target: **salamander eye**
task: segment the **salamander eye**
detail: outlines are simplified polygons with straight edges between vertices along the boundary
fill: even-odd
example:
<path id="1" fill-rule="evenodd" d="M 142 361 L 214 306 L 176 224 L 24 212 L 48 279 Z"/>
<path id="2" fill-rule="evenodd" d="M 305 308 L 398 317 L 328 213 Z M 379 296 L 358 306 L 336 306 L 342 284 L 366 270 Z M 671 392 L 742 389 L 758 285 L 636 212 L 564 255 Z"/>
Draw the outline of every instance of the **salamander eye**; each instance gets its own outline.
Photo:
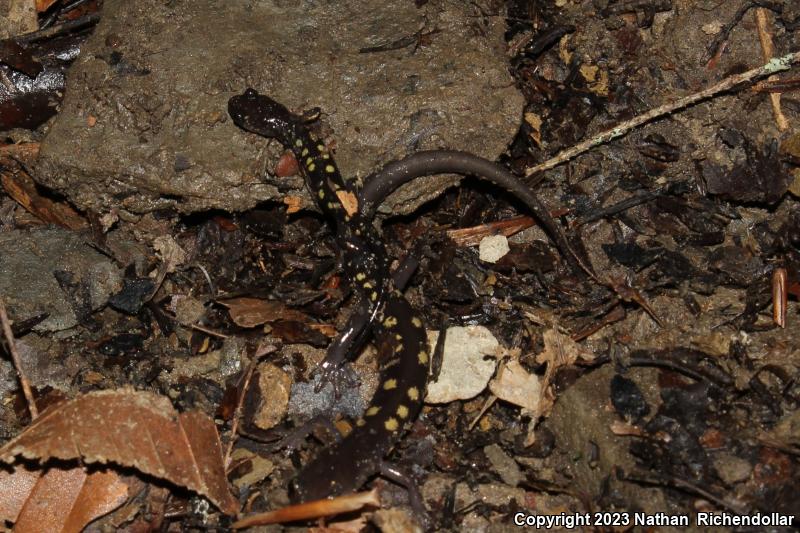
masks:
<path id="1" fill-rule="evenodd" d="M 244 96 L 248 98 L 254 98 L 258 96 L 258 92 L 251 88 L 247 88 L 243 95 Z"/>

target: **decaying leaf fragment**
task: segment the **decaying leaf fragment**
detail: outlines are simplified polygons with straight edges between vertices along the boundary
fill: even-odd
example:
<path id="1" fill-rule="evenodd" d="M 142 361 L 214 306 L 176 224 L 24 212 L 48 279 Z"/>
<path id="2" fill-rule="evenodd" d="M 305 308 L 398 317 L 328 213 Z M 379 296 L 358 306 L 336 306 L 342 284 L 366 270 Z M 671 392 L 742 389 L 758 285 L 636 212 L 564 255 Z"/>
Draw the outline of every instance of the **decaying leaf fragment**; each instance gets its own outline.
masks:
<path id="1" fill-rule="evenodd" d="M 292 309 L 280 302 L 248 297 L 240 297 L 222 300 L 218 302 L 228 308 L 232 320 L 241 327 L 253 327 L 279 320 L 292 320 L 305 323 L 310 321 L 309 317 L 303 313 Z"/>
<path id="2" fill-rule="evenodd" d="M 213 421 L 200 412 L 177 413 L 168 399 L 151 393 L 122 389 L 93 392 L 47 409 L 22 433 L 0 449 L 0 460 L 10 464 L 20 456 L 43 463 L 51 458 L 104 464 L 111 463 L 134 468 L 139 471 L 172 482 L 204 496 L 226 514 L 236 514 L 239 505 L 229 491 L 222 460 L 221 444 Z"/>
<path id="3" fill-rule="evenodd" d="M 519 361 L 513 359 L 502 364 L 495 377 L 489 384 L 490 391 L 500 399 L 521 407 L 538 419 L 541 414 L 542 394 L 540 378 L 536 374 L 530 373 L 522 367 Z M 547 402 L 548 409 L 552 406 L 552 402 Z"/>

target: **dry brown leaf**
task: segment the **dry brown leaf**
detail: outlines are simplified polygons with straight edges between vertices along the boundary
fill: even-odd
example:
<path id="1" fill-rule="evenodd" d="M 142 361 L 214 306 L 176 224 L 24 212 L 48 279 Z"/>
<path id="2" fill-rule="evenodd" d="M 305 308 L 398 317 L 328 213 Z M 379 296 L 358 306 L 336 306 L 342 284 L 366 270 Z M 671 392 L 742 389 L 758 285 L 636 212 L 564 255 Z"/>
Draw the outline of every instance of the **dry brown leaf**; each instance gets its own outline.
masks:
<path id="1" fill-rule="evenodd" d="M 539 364 L 547 363 L 547 367 L 542 385 L 546 389 L 551 382 L 554 374 L 560 367 L 571 365 L 579 358 L 586 361 L 592 361 L 595 356 L 569 337 L 561 333 L 554 329 L 549 329 L 543 333 L 544 350 L 536 356 L 536 360 Z"/>
<path id="2" fill-rule="evenodd" d="M 19 512 L 21 509 L 40 476 L 42 472 L 35 470 L 30 470 L 21 465 L 16 465 L 12 467 L 0 469 L 0 521 L 16 522 Z"/>
<path id="3" fill-rule="evenodd" d="M 552 327 L 543 333 L 544 349 L 536 357 L 537 364 L 548 363 L 544 376 L 538 380 L 538 398 L 530 404 L 533 407 L 531 421 L 528 428 L 528 434 L 524 442 L 524 446 L 531 446 L 535 440 L 534 430 L 539 418 L 548 416 L 552 408 L 555 399 L 554 394 L 550 386 L 557 370 L 561 367 L 571 365 L 579 358 L 586 360 L 592 360 L 595 356 L 568 336 L 561 333 Z M 525 384 L 530 378 L 525 370 L 513 361 L 504 367 L 507 373 L 510 367 L 512 371 L 508 376 L 498 376 L 498 382 L 503 377 L 509 379 L 509 384 L 505 393 L 514 396 L 513 391 L 523 392 L 524 387 L 533 387 L 532 383 Z M 517 397 L 518 401 L 522 401 L 523 397 Z"/>
<path id="4" fill-rule="evenodd" d="M 151 393 L 123 389 L 90 393 L 47 409 L 21 434 L 0 448 L 0 460 L 11 463 L 19 456 L 44 462 L 50 458 L 69 460 L 79 459 L 86 463 L 113 463 L 134 468 L 139 471 L 172 482 L 204 496 L 226 514 L 236 514 L 239 505 L 229 491 L 222 460 L 221 444 L 213 421 L 199 412 L 177 413 L 168 399 Z"/>
<path id="5" fill-rule="evenodd" d="M 530 112 L 524 114 L 525 121 L 530 127 L 530 131 L 528 134 L 537 147 L 542 148 L 541 131 L 543 121 L 540 115 Z"/>
<path id="6" fill-rule="evenodd" d="M 238 325 L 246 328 L 258 326 L 265 323 L 281 320 L 291 320 L 304 323 L 308 323 L 310 320 L 308 316 L 301 312 L 289 308 L 284 304 L 280 302 L 247 297 L 236 298 L 217 301 L 228 308 L 232 320 Z"/>
<path id="7" fill-rule="evenodd" d="M 51 7 L 57 0 L 36 0 L 35 4 L 37 12 L 41 13 L 45 11 Z"/>
<path id="8" fill-rule="evenodd" d="M 0 518 L 15 523 L 14 532 L 80 532 L 90 522 L 112 511 L 124 503 L 128 496 L 128 486 L 112 471 L 95 472 L 88 475 L 83 466 L 67 470 L 52 468 L 45 471 L 33 471 L 17 465 L 13 472 L 0 471 Z"/>
<path id="9" fill-rule="evenodd" d="M 162 235 L 154 239 L 153 243 L 153 247 L 162 263 L 161 269 L 168 273 L 176 272 L 177 267 L 182 265 L 187 261 L 188 255 L 172 236 L 168 235 Z"/>
<path id="10" fill-rule="evenodd" d="M 26 210 L 44 222 L 55 224 L 69 229 L 76 230 L 85 228 L 89 225 L 84 218 L 67 204 L 63 203 L 57 203 L 39 194 L 32 179 L 24 172 L 13 174 L 9 172 L 3 172 L 0 176 L 0 182 L 7 193 Z"/>
<path id="11" fill-rule="evenodd" d="M 537 417 L 543 414 L 542 405 L 544 398 L 542 392 L 540 378 L 524 369 L 518 361 L 513 359 L 502 364 L 495 377 L 489 384 L 490 391 L 500 399 L 521 407 Z M 548 410 L 552 405 L 549 401 L 546 406 Z"/>

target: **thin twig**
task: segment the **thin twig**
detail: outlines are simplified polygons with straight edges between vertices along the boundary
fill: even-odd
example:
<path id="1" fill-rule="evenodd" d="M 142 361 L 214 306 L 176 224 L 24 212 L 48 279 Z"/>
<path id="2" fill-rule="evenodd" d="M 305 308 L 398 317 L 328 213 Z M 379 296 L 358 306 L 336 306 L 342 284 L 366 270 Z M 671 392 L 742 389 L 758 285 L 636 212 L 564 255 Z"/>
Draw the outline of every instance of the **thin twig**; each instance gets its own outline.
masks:
<path id="1" fill-rule="evenodd" d="M 26 377 L 17 351 L 15 342 L 9 319 L 7 315 L 5 305 L 2 299 L 0 299 L 0 322 L 2 322 L 2 327 L 3 331 L 13 363 L 17 371 L 22 389 L 27 402 L 31 418 L 34 419 L 38 417 L 38 410 L 31 390 L 30 383 Z"/>
<path id="2" fill-rule="evenodd" d="M 229 336 L 225 334 L 221 333 L 197 324 L 193 324 L 189 326 L 193 329 L 207 334 L 213 336 L 220 338 L 225 339 L 229 338 Z"/>
<path id="3" fill-rule="evenodd" d="M 670 103 L 660 106 L 608 130 L 601 133 L 560 153 L 554 157 L 538 165 L 526 169 L 525 174 L 527 178 L 553 168 L 595 147 L 626 134 L 633 129 L 653 120 L 711 97 L 717 94 L 731 89 L 737 85 L 747 82 L 788 69 L 794 64 L 800 61 L 800 52 L 794 52 L 772 60 L 761 66 L 739 74 L 733 75 L 706 89 L 692 94 Z"/>
<path id="4" fill-rule="evenodd" d="M 771 31 L 769 31 L 768 10 L 762 7 L 755 8 L 755 17 L 758 35 L 762 51 L 762 56 L 764 61 L 770 61 L 774 56 L 774 50 Z M 789 127 L 788 120 L 782 112 L 780 100 L 782 96 L 778 93 L 770 93 L 769 97 L 777 127 L 781 131 L 786 131 Z M 766 81 L 773 81 L 778 78 L 775 76 L 770 76 Z"/>

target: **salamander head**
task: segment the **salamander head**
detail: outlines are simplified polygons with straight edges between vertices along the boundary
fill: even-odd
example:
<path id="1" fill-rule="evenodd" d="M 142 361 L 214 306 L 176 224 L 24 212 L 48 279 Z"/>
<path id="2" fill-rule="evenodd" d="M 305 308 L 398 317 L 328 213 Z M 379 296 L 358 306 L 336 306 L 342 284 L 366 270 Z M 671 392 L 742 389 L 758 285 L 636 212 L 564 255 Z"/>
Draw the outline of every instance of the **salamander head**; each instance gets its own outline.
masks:
<path id="1" fill-rule="evenodd" d="M 285 144 L 289 144 L 295 136 L 294 132 L 297 125 L 298 120 L 286 107 L 265 95 L 261 95 L 249 87 L 243 94 L 231 97 L 228 102 L 228 112 L 236 125 L 250 132 L 270 138 L 274 138 Z"/>

